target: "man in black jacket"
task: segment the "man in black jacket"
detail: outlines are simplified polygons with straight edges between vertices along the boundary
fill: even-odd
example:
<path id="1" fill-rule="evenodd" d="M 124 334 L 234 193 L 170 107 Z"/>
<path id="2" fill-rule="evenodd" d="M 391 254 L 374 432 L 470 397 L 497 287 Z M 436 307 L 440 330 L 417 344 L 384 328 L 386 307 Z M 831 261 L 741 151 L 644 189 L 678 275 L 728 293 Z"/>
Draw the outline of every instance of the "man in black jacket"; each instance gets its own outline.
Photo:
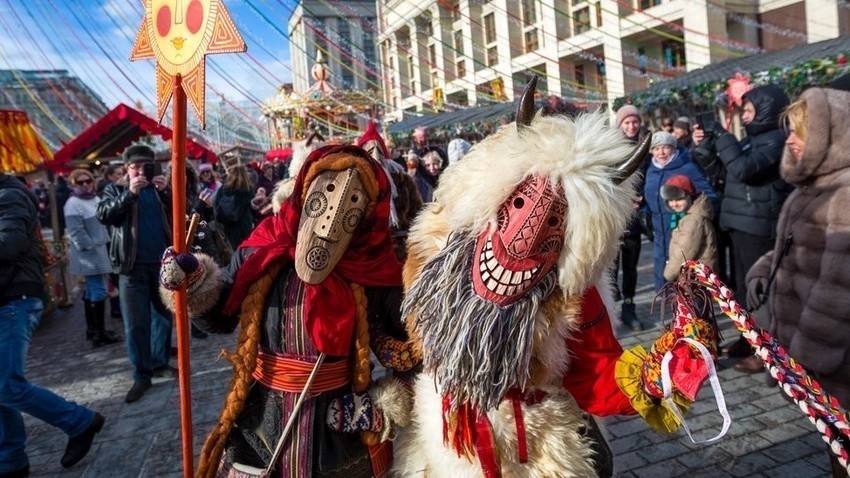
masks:
<path id="1" fill-rule="evenodd" d="M 694 160 L 702 166 L 705 171 L 725 170 L 725 184 L 720 216 L 720 227 L 730 232 L 737 289 L 736 294 L 741 303 L 746 303 L 746 275 L 752 265 L 765 253 L 773 249 L 777 222 L 782 205 L 792 188 L 781 178 L 779 171 L 786 135 L 779 123 L 780 114 L 789 103 L 788 97 L 779 87 L 768 85 L 755 88 L 744 95 L 742 119 L 748 136 L 741 142 L 715 122 L 694 132 L 694 140 L 699 144 L 694 153 Z M 744 371 L 760 371 L 761 367 L 748 369 L 743 365 L 735 368 Z M 744 353 L 749 354 L 749 346 L 744 342 Z M 739 352 L 736 347 L 729 353 Z"/>
<path id="2" fill-rule="evenodd" d="M 143 145 L 134 145 L 124 151 L 124 160 L 128 177 L 126 184 L 112 183 L 104 188 L 102 199 L 96 210 L 97 219 L 110 228 L 110 257 L 119 274 L 119 293 L 129 358 L 134 367 L 134 384 L 126 397 L 128 404 L 137 401 L 151 385 L 152 376 L 175 376 L 175 370 L 167 364 L 170 358 L 172 317 L 161 301 L 158 292 L 158 274 L 161 257 L 171 238 L 170 211 L 171 202 L 165 178 L 160 175 L 147 179 L 144 173 L 145 164 L 154 164 L 154 151 Z"/>
<path id="3" fill-rule="evenodd" d="M 34 331 L 40 323 L 43 306 L 42 298 L 45 292 L 43 266 L 38 233 L 38 198 L 13 176 L 0 173 L 0 352 L 0 449 L 0 478 L 26 477 L 29 473 L 29 464 L 25 449 L 26 437 L 22 411 L 64 431 L 70 438 L 61 461 L 62 467 L 69 467 L 81 460 L 89 451 L 94 437 L 101 429 L 105 420 L 103 416 L 67 400 L 44 388 L 32 384 L 26 380 L 24 373 L 27 349 Z"/>

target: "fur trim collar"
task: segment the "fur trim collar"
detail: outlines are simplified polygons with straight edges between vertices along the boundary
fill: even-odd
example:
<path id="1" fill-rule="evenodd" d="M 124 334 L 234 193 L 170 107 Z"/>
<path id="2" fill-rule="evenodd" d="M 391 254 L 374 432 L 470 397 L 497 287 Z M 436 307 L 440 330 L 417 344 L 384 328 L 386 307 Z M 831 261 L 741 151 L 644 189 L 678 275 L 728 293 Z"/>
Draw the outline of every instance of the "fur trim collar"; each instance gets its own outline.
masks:
<path id="1" fill-rule="evenodd" d="M 795 185 L 809 184 L 819 177 L 850 167 L 850 160 L 846 154 L 850 147 L 850 93 L 826 88 L 810 88 L 801 95 L 800 100 L 807 102 L 808 118 L 808 136 L 801 160 L 797 161 L 786 146 L 781 163 L 781 176 L 788 182 Z"/>

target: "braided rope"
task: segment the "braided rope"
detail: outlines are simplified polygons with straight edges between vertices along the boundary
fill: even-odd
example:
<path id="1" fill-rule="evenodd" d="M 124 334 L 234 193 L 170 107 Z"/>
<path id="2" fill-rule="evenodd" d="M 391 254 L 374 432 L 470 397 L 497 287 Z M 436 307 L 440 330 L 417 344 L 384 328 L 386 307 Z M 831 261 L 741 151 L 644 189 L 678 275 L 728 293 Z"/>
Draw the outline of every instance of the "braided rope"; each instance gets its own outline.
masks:
<path id="1" fill-rule="evenodd" d="M 746 310 L 735 300 L 732 292 L 709 267 L 697 261 L 688 261 L 682 267 L 691 270 L 698 281 L 706 287 L 723 312 L 728 316 L 754 349 L 757 356 L 763 360 L 771 376 L 776 379 L 781 390 L 791 398 L 821 433 L 831 452 L 837 456 L 839 464 L 850 472 L 850 415 L 841 406 L 836 399 L 828 394 L 815 379 L 810 376 L 803 366 L 787 355 L 785 349 L 766 331 L 758 326 Z"/>

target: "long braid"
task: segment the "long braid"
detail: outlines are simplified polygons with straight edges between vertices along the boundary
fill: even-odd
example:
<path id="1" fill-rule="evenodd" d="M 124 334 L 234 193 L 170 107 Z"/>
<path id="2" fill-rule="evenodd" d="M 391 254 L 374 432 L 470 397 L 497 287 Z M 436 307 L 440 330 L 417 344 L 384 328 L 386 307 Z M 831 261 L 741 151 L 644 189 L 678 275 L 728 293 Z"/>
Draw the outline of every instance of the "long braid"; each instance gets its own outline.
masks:
<path id="1" fill-rule="evenodd" d="M 222 354 L 233 364 L 233 378 L 218 423 L 208 437 L 203 447 L 199 461 L 197 476 L 202 478 L 215 476 L 226 442 L 238 416 L 243 409 L 250 386 L 253 381 L 252 373 L 256 365 L 257 347 L 259 342 L 264 310 L 264 302 L 282 266 L 278 265 L 272 267 L 252 285 L 243 303 L 240 318 L 240 330 L 236 352 L 232 353 L 223 350 Z"/>
<path id="2" fill-rule="evenodd" d="M 354 297 L 356 318 L 354 340 L 352 391 L 357 392 L 363 392 L 370 386 L 372 366 L 370 355 L 370 339 L 367 307 L 368 303 L 363 287 L 358 284 L 351 282 L 349 286 Z M 377 445 L 380 441 L 380 434 L 364 430 L 361 434 L 362 442 L 369 446 Z"/>
<path id="3" fill-rule="evenodd" d="M 371 380 L 371 369 L 369 329 L 367 306 L 367 299 L 363 288 L 361 285 L 351 282 L 349 286 L 352 292 L 355 304 L 355 313 L 354 354 L 354 358 L 352 382 L 352 390 L 355 392 L 364 392 L 368 387 Z"/>

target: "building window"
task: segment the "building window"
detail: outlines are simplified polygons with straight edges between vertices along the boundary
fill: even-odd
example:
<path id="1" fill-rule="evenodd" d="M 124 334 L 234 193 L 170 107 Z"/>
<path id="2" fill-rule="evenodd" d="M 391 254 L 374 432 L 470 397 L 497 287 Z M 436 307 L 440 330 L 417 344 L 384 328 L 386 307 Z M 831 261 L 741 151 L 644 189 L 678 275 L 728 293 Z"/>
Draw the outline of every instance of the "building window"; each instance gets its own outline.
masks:
<path id="1" fill-rule="evenodd" d="M 669 40 L 662 42 L 662 50 L 667 68 L 682 68 L 686 67 L 685 50 L 684 44 L 676 41 Z"/>
<path id="2" fill-rule="evenodd" d="M 589 31 L 591 28 L 590 17 L 590 13 L 589 8 L 584 8 L 579 10 L 574 13 L 574 35 L 578 35 L 585 32 Z"/>
<path id="3" fill-rule="evenodd" d="M 342 73 L 342 87 L 345 89 L 352 89 L 355 87 L 354 80 L 354 76 L 352 72 L 346 69 Z"/>
<path id="4" fill-rule="evenodd" d="M 525 42 L 525 53 L 533 52 L 539 48 L 538 41 L 537 29 L 532 29 L 524 32 Z"/>
<path id="5" fill-rule="evenodd" d="M 338 18 L 338 28 L 337 33 L 339 37 L 344 48 L 349 49 L 350 47 L 351 39 L 350 26 L 347 19 L 343 18 Z"/>
<path id="6" fill-rule="evenodd" d="M 494 46 L 487 49 L 487 66 L 495 66 L 498 62 L 498 50 L 496 46 Z"/>
<path id="7" fill-rule="evenodd" d="M 429 61 L 432 69 L 437 67 L 437 59 L 436 48 L 435 44 L 430 44 L 429 47 Z"/>
<path id="8" fill-rule="evenodd" d="M 327 41 L 326 37 L 324 36 L 324 32 L 327 31 L 325 27 L 325 23 L 324 19 L 320 18 L 314 18 L 311 22 L 312 32 L 312 36 L 314 37 L 317 50 L 326 55 L 328 54 Z M 314 58 L 316 56 L 314 53 Z"/>
<path id="9" fill-rule="evenodd" d="M 466 76 L 465 60 L 461 60 L 457 62 L 456 67 L 456 72 L 458 77 L 462 77 Z"/>
<path id="10" fill-rule="evenodd" d="M 449 8 L 450 13 L 450 17 L 452 22 L 458 22 L 461 18 L 461 14 L 459 5 L 459 1 L 453 1 L 447 5 L 448 10 Z"/>
<path id="11" fill-rule="evenodd" d="M 521 4 L 523 21 L 525 25 L 532 25 L 537 22 L 536 15 L 536 0 L 522 0 Z"/>
<path id="12" fill-rule="evenodd" d="M 575 74 L 575 80 L 578 84 L 583 86 L 586 84 L 584 65 L 576 65 L 574 70 Z"/>
<path id="13" fill-rule="evenodd" d="M 489 44 L 495 42 L 496 38 L 495 21 L 495 17 L 492 12 L 484 17 L 485 33 L 485 43 Z"/>
<path id="14" fill-rule="evenodd" d="M 456 51 L 456 56 L 464 56 L 464 51 L 463 34 L 462 30 L 458 30 L 454 32 L 454 47 Z"/>
<path id="15" fill-rule="evenodd" d="M 430 15 L 425 17 L 426 18 L 423 26 L 425 35 L 428 36 L 432 36 L 433 34 L 433 26 L 431 16 L 430 18 Z"/>
<path id="16" fill-rule="evenodd" d="M 408 62 L 408 76 L 410 84 L 409 84 L 411 92 L 415 95 L 415 74 L 416 72 L 413 55 L 409 55 L 407 58 Z"/>
<path id="17" fill-rule="evenodd" d="M 654 6 L 660 5 L 661 1 L 662 0 L 639 0 L 639 8 L 640 10 L 644 10 L 650 8 Z"/>

